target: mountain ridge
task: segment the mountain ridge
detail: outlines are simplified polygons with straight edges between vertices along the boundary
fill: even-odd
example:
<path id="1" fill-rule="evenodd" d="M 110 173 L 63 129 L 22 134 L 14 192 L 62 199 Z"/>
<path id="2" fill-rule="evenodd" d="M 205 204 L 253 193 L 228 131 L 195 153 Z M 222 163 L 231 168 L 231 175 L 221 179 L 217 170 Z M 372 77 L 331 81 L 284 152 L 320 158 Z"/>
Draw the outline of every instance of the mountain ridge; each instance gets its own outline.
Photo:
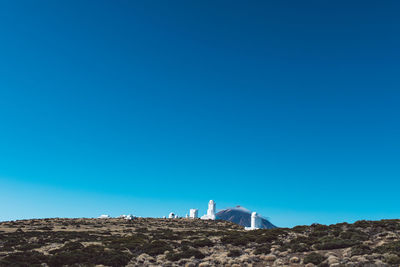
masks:
<path id="1" fill-rule="evenodd" d="M 239 205 L 234 207 L 218 211 L 216 215 L 218 220 L 219 219 L 235 223 L 244 227 L 250 227 L 251 225 L 251 211 Z M 261 216 L 261 223 L 262 229 L 270 229 L 277 228 L 277 226 L 273 225 L 269 220 Z"/>

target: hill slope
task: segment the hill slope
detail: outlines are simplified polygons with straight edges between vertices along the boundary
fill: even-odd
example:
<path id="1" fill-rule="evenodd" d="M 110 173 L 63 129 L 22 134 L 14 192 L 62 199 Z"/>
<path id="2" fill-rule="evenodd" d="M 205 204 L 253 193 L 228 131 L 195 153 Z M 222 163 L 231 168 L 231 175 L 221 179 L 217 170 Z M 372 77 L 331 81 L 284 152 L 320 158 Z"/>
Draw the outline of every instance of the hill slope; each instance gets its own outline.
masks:
<path id="1" fill-rule="evenodd" d="M 284 265 L 297 266 L 398 266 L 400 262 L 400 220 L 360 221 L 353 224 L 342 223 L 328 226 L 316 224 L 309 226 L 298 226 L 291 229 L 280 228 L 251 231 L 244 231 L 242 227 L 226 221 L 209 221 L 185 219 L 166 219 L 140 218 L 129 221 L 122 219 L 57 219 L 25 220 L 0 223 L 0 266 L 90 266 L 94 265 L 117 266 L 183 266 L 187 264 L 191 266 L 216 266 L 236 264 L 240 266 L 280 266 Z"/>

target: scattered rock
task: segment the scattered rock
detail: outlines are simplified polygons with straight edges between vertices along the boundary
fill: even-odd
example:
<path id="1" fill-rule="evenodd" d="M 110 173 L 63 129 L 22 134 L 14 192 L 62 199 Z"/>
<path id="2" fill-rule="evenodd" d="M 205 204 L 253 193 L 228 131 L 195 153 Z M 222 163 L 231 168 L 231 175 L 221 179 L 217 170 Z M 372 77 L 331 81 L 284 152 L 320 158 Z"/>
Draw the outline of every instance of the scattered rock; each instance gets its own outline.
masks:
<path id="1" fill-rule="evenodd" d="M 291 263 L 300 263 L 300 259 L 298 257 L 294 256 L 295 257 L 291 257 L 289 261 Z"/>
<path id="2" fill-rule="evenodd" d="M 94 257 L 110 256 L 103 261 L 109 262 L 109 259 L 124 260 L 124 266 L 181 266 L 190 267 L 227 266 L 231 267 L 247 266 L 303 266 L 312 267 L 316 265 L 335 267 L 346 266 L 352 267 L 369 266 L 399 266 L 400 258 L 397 254 L 400 237 L 400 220 L 364 221 L 348 224 L 302 226 L 291 229 L 281 229 L 253 231 L 244 231 L 232 224 L 217 221 L 213 222 L 197 220 L 165 220 L 149 218 L 138 218 L 130 222 L 111 218 L 107 220 L 87 219 L 57 219 L 31 220 L 8 222 L 0 222 L 0 239 L 5 238 L 5 242 L 0 242 L 0 266 L 10 266 L 4 262 L 9 262 L 16 253 L 26 253 L 27 259 L 32 252 L 32 260 L 39 258 L 46 262 L 48 258 L 62 251 L 77 251 L 77 255 L 85 248 L 92 246 Z M 319 254 L 319 258 L 307 257 L 311 254 Z M 5 245 L 8 239 L 13 242 L 13 246 Z M 207 245 L 201 245 L 200 239 L 208 241 Z M 227 256 L 233 250 L 241 252 Z M 37 235 L 42 232 L 46 231 L 46 235 Z M 38 266 L 47 267 L 39 262 Z M 60 231 L 66 232 L 60 236 Z M 80 264 L 78 259 L 76 266 Z"/>
<path id="3" fill-rule="evenodd" d="M 282 259 L 278 259 L 274 261 L 273 266 L 283 266 L 284 265 L 284 261 Z"/>
<path id="4" fill-rule="evenodd" d="M 137 261 L 141 263 L 145 262 L 147 258 L 148 256 L 149 258 L 149 255 L 144 253 L 142 254 L 141 254 L 137 257 Z"/>
<path id="5" fill-rule="evenodd" d="M 267 255 L 266 254 L 263 258 L 265 259 L 263 260 L 270 261 L 275 261 L 277 258 L 275 255 L 271 254 Z"/>
<path id="6" fill-rule="evenodd" d="M 340 263 L 339 262 L 339 260 L 337 256 L 331 255 L 330 255 L 327 260 L 329 265 L 336 264 Z"/>
<path id="7" fill-rule="evenodd" d="M 397 239 L 397 235 L 395 233 L 391 232 L 389 232 L 388 234 L 387 232 L 386 239 L 390 240 Z"/>
<path id="8" fill-rule="evenodd" d="M 369 261 L 363 256 L 353 256 L 352 258 L 351 256 L 351 261 L 355 262 L 364 263 Z"/>
<path id="9" fill-rule="evenodd" d="M 343 250 L 343 256 L 350 257 L 351 257 L 351 253 L 352 249 L 351 248 L 347 248 Z"/>
<path id="10" fill-rule="evenodd" d="M 330 251 L 325 254 L 326 257 L 333 256 L 337 257 L 337 254 L 333 252 Z"/>
<path id="11" fill-rule="evenodd" d="M 374 263 L 375 265 L 380 266 L 385 266 L 384 262 L 380 260 L 375 260 Z"/>
<path id="12" fill-rule="evenodd" d="M 281 252 L 280 251 L 279 256 L 284 257 L 288 255 L 290 253 L 287 251 L 283 251 L 285 252 Z"/>

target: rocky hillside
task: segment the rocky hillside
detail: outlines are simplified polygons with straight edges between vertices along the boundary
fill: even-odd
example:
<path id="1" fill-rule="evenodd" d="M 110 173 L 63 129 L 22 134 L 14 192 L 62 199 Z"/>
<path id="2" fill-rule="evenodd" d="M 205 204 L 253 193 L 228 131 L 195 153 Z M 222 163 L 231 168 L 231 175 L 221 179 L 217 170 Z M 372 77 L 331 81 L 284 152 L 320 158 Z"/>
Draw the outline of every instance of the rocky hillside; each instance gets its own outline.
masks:
<path id="1" fill-rule="evenodd" d="M 250 227 L 251 225 L 251 211 L 245 208 L 240 206 L 237 206 L 233 208 L 230 208 L 219 211 L 216 215 L 218 219 L 229 221 L 235 223 L 244 227 Z M 261 228 L 266 229 L 272 229 L 277 227 L 274 225 L 266 219 L 265 218 L 261 218 Z"/>
<path id="2" fill-rule="evenodd" d="M 316 224 L 309 226 L 298 226 L 290 229 L 280 228 L 251 231 L 244 231 L 242 227 L 226 221 L 208 221 L 184 219 L 161 219 L 140 218 L 130 221 L 119 219 L 57 219 L 25 220 L 0 223 L 0 266 L 92 266 L 96 265 L 111 266 L 280 266 L 284 265 L 297 266 L 400 266 L 400 220 L 360 221 L 353 224 L 342 223 L 328 226 Z"/>

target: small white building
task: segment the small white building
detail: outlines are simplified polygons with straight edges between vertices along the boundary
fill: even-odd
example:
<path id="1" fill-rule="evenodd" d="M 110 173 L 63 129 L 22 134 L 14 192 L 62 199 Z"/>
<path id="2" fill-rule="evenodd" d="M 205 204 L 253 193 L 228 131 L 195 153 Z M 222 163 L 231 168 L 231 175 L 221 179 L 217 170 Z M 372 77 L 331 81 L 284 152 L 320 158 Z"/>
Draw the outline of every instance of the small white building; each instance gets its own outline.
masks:
<path id="1" fill-rule="evenodd" d="M 135 218 L 135 216 L 130 214 L 131 215 L 121 215 L 117 217 L 120 218 L 127 220 L 131 220 Z"/>
<path id="2" fill-rule="evenodd" d="M 201 219 L 206 220 L 215 220 L 216 218 L 216 214 L 215 216 L 216 210 L 216 203 L 212 200 L 210 200 L 208 206 L 207 214 L 202 216 Z"/>
<path id="3" fill-rule="evenodd" d="M 171 212 L 168 217 L 168 218 L 173 219 L 171 218 L 175 218 L 176 215 L 172 212 Z"/>
<path id="4" fill-rule="evenodd" d="M 126 220 L 132 220 L 136 217 L 134 215 L 130 214 L 131 215 L 127 215 L 123 218 Z"/>
<path id="5" fill-rule="evenodd" d="M 108 215 L 103 215 L 105 214 L 101 215 L 97 218 L 102 219 L 107 219 L 112 218 Z"/>
<path id="6" fill-rule="evenodd" d="M 192 219 L 194 219 L 198 218 L 198 209 L 190 209 L 190 213 L 189 217 Z"/>
<path id="7" fill-rule="evenodd" d="M 261 218 L 256 212 L 252 212 L 251 217 L 251 226 L 249 227 L 245 227 L 245 230 L 254 230 L 262 228 L 262 222 Z"/>

